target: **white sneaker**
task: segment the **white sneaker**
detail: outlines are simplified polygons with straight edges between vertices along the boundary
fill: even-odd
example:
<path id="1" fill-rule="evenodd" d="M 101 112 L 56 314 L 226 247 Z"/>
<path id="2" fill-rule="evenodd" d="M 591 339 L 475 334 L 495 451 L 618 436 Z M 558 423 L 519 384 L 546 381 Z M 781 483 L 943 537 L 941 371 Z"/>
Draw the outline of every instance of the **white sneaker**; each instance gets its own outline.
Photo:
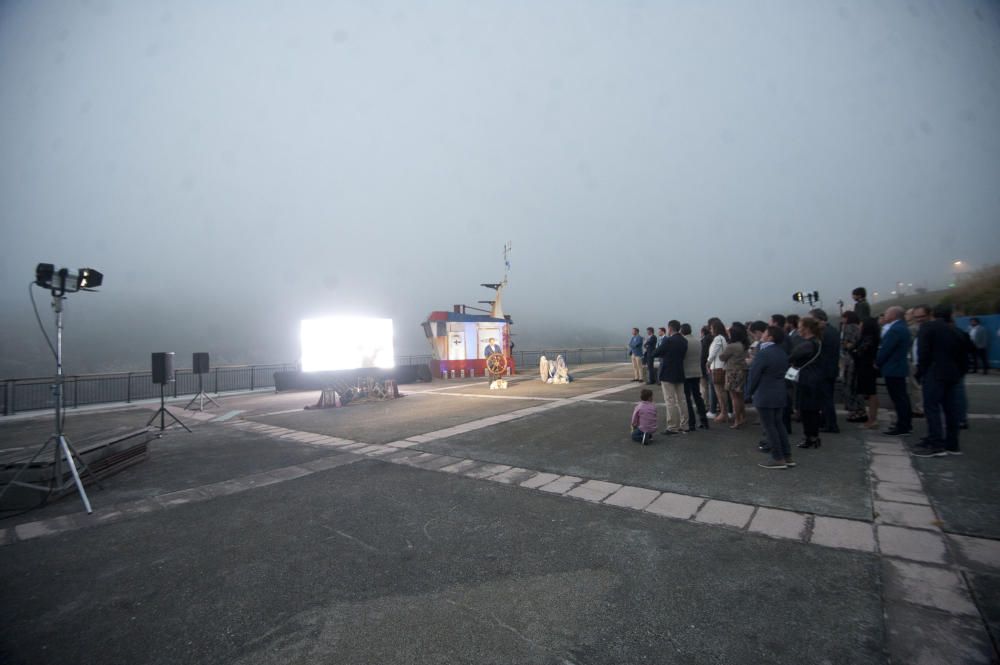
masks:
<path id="1" fill-rule="evenodd" d="M 718 414 L 710 411 L 706 413 L 706 418 L 716 418 Z"/>

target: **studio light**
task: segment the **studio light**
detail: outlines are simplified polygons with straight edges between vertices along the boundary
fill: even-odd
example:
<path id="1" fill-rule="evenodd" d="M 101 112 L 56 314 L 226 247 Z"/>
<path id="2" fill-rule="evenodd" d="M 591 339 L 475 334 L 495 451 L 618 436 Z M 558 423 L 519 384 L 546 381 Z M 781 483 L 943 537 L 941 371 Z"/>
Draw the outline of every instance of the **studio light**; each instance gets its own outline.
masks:
<path id="1" fill-rule="evenodd" d="M 91 290 L 100 286 L 103 282 L 103 273 L 91 268 L 80 268 L 75 273 L 66 268 L 56 270 L 54 265 L 50 263 L 39 263 L 36 268 L 36 275 L 35 284 L 43 288 L 49 289 L 54 296 L 60 296 L 66 293 L 71 293 L 83 290 Z"/>

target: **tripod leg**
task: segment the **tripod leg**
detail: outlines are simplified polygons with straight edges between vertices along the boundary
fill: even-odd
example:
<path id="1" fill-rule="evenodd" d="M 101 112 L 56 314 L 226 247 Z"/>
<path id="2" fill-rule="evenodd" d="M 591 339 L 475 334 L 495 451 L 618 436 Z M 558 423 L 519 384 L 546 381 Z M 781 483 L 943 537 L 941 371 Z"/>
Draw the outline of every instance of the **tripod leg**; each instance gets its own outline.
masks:
<path id="1" fill-rule="evenodd" d="M 175 415 L 164 409 L 164 412 L 172 418 L 175 422 L 183 427 L 187 431 L 191 434 L 191 430 L 178 418 Z"/>
<path id="2" fill-rule="evenodd" d="M 65 456 L 76 486 L 84 504 L 85 509 L 88 514 L 92 513 L 92 508 L 90 504 L 89 499 L 85 491 L 75 464 L 73 460 L 73 456 L 64 437 L 60 437 L 59 441 L 62 451 Z"/>
<path id="3" fill-rule="evenodd" d="M 72 444 L 63 435 L 63 441 L 75 458 L 79 469 L 90 475 L 97 487 L 103 490 L 104 489 L 97 475 L 92 471 Z"/>

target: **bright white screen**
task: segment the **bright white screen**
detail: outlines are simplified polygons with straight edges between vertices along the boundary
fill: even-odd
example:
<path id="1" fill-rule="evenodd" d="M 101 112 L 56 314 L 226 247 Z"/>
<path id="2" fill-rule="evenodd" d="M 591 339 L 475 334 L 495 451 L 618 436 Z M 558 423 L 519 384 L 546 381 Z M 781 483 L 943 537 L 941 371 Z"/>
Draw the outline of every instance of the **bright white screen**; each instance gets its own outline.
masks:
<path id="1" fill-rule="evenodd" d="M 302 320 L 301 325 L 301 369 L 307 372 L 374 367 L 383 368 L 394 368 L 393 332 L 391 319 L 384 319 L 357 317 L 328 317 L 317 319 Z"/>

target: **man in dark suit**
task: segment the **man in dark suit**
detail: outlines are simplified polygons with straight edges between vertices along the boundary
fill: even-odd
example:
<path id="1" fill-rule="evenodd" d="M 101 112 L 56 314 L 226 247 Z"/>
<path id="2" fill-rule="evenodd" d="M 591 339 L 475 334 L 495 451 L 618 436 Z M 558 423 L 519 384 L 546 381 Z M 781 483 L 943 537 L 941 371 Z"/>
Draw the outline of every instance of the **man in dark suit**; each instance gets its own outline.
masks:
<path id="1" fill-rule="evenodd" d="M 911 342 L 910 333 L 903 319 L 904 309 L 898 306 L 892 306 L 885 311 L 881 340 L 875 362 L 885 381 L 886 387 L 895 409 L 897 418 L 895 425 L 883 433 L 890 436 L 905 435 L 912 431 L 912 410 L 906 384 L 909 373 L 907 355 Z"/>
<path id="2" fill-rule="evenodd" d="M 666 406 L 667 417 L 665 435 L 687 432 L 688 427 L 688 416 L 684 394 L 684 363 L 688 342 L 680 333 L 681 322 L 672 319 L 667 325 L 667 339 L 656 352 L 662 359 L 659 379 Z"/>
<path id="3" fill-rule="evenodd" d="M 965 372 L 967 346 L 957 330 L 950 325 L 952 316 L 951 309 L 946 305 L 939 305 L 932 310 L 934 319 L 921 325 L 917 342 L 917 370 L 915 376 L 923 388 L 924 411 L 927 423 L 928 437 L 921 443 L 914 447 L 913 455 L 921 457 L 941 457 L 949 454 L 960 455 L 958 436 L 960 413 L 958 397 L 958 387 Z M 944 415 L 944 429 L 942 432 L 942 410 Z"/>
<path id="4" fill-rule="evenodd" d="M 654 354 L 659 342 L 652 327 L 646 327 L 647 337 L 643 345 L 644 354 L 644 359 L 647 370 L 647 384 L 654 385 L 657 383 L 657 376 L 654 364 Z"/>
<path id="5" fill-rule="evenodd" d="M 495 353 L 503 353 L 501 346 L 497 344 L 495 338 L 489 338 L 489 342 L 484 351 L 484 357 L 487 358 L 491 355 Z"/>
<path id="6" fill-rule="evenodd" d="M 782 328 L 772 325 L 763 333 L 760 346 L 750 366 L 748 381 L 749 391 L 767 437 L 771 455 L 770 462 L 758 465 L 770 469 L 784 469 L 795 465 L 791 458 L 790 442 L 781 417 L 787 403 L 787 393 L 784 376 L 789 366 L 788 355 L 783 348 L 784 334 Z"/>
<path id="7" fill-rule="evenodd" d="M 827 313 L 821 308 L 811 310 L 810 315 L 819 320 L 822 328 L 821 336 L 822 346 L 819 362 L 823 370 L 822 397 L 823 426 L 822 431 L 829 433 L 839 433 L 839 427 L 837 421 L 835 401 L 835 389 L 839 371 L 840 351 L 841 347 L 839 330 L 829 322 Z"/>

